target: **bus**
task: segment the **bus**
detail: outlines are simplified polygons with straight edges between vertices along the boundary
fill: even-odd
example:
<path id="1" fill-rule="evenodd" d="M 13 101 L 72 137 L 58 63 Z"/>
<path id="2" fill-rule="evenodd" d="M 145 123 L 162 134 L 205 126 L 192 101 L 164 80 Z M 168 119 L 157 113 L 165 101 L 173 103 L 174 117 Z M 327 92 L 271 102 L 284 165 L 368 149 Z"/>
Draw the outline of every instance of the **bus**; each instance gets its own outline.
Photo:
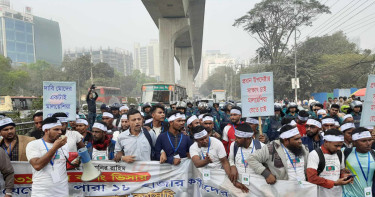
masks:
<path id="1" fill-rule="evenodd" d="M 31 110 L 32 108 L 33 99 L 34 100 L 39 98 L 34 96 L 30 97 L 22 96 L 0 96 L 0 111 L 5 111 L 3 112 L 10 111 Z"/>
<path id="2" fill-rule="evenodd" d="M 144 103 L 149 103 L 153 104 L 161 102 L 165 104 L 170 104 L 187 98 L 186 88 L 182 86 L 177 84 L 167 83 L 147 83 L 142 85 L 142 93 L 141 102 Z"/>
<path id="3" fill-rule="evenodd" d="M 95 101 L 98 103 L 109 105 L 113 105 L 115 103 L 121 104 L 122 97 L 121 94 L 121 89 L 119 88 L 113 87 L 97 86 L 95 90 L 96 91 L 98 95 L 98 99 Z"/>

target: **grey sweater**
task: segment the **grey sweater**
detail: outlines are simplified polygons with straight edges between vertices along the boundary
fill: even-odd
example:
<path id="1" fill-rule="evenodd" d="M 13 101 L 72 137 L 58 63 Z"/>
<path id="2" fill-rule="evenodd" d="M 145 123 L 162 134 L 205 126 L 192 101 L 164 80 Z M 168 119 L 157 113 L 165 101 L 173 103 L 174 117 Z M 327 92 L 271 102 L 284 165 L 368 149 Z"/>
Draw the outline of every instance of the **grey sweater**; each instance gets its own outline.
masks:
<path id="1" fill-rule="evenodd" d="M 248 162 L 251 168 L 254 169 L 255 173 L 259 174 L 266 178 L 272 173 L 276 178 L 278 180 L 288 180 L 287 157 L 283 149 L 279 140 L 275 140 L 264 146 L 253 154 L 251 154 Z M 306 171 L 307 165 L 309 151 L 303 144 L 303 153 L 305 169 Z"/>
<path id="2" fill-rule="evenodd" d="M 6 153 L 3 148 L 0 148 L 0 171 L 3 175 L 5 184 L 6 193 L 12 193 L 12 191 L 14 187 L 14 170 L 10 162 L 9 156 Z"/>

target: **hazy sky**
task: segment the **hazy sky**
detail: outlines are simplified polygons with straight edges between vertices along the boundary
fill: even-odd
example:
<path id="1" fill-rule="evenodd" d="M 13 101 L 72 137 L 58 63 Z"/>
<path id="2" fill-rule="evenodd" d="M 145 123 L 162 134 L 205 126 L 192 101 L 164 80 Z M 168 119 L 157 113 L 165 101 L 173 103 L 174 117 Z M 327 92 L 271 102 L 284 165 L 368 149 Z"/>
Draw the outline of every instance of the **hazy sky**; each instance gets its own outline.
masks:
<path id="1" fill-rule="evenodd" d="M 158 30 L 156 26 L 140 0 L 11 0 L 12 7 L 19 11 L 23 11 L 25 6 L 32 6 L 32 14 L 42 17 L 51 19 L 59 22 L 62 36 L 63 50 L 85 47 L 97 47 L 101 46 L 114 48 L 116 47 L 133 51 L 133 43 L 138 42 L 144 44 L 148 43 L 150 39 L 158 39 Z M 239 18 L 252 8 L 259 0 L 206 0 L 203 45 L 203 51 L 208 50 L 221 50 L 222 52 L 231 54 L 234 58 L 244 59 L 255 56 L 255 50 L 260 46 L 255 39 L 241 29 L 232 26 L 234 19 Z M 348 30 L 348 36 L 351 38 L 360 38 L 361 47 L 366 48 L 375 49 L 375 10 L 375 1 L 355 0 L 319 0 L 323 3 L 331 7 L 332 15 L 319 15 L 313 24 L 315 26 L 311 28 L 301 28 L 302 32 L 300 40 L 312 32 L 319 35 L 319 33 L 316 29 L 319 25 L 323 25 L 319 29 L 322 35 L 336 29 L 344 28 Z M 323 24 L 326 20 L 328 24 Z M 358 11 L 358 15 L 354 16 Z"/>

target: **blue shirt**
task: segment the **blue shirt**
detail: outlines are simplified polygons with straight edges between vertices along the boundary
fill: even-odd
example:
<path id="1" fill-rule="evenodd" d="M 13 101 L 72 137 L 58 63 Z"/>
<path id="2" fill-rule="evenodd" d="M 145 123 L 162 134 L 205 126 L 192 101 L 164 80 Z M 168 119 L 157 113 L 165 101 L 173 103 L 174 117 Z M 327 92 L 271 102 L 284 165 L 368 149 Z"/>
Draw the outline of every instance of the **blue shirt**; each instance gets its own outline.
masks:
<path id="1" fill-rule="evenodd" d="M 364 188 L 367 187 L 371 187 L 373 182 L 373 178 L 375 167 L 374 159 L 373 158 L 371 154 L 365 153 L 361 153 L 357 152 L 358 158 L 361 164 L 364 174 L 369 176 L 368 179 L 367 184 L 358 162 L 355 152 L 356 148 L 353 148 L 352 152 L 351 152 L 347 158 L 346 163 L 346 168 L 350 170 L 352 174 L 357 175 L 354 179 L 354 183 L 345 185 L 343 187 L 344 196 L 347 197 L 351 197 L 364 196 Z M 368 157 L 370 157 L 370 173 L 368 173 Z"/>
<path id="2" fill-rule="evenodd" d="M 155 148 L 156 160 L 160 160 L 160 153 L 163 149 L 167 156 L 167 162 L 173 165 L 174 155 L 177 154 L 181 157 L 179 158 L 185 158 L 187 157 L 187 153 L 189 153 L 189 149 L 193 142 L 191 141 L 190 137 L 181 133 L 178 133 L 176 137 L 172 133 L 168 132 L 164 132 L 159 135 L 156 141 Z M 174 152 L 174 149 L 176 149 L 180 141 L 181 137 L 182 137 L 181 143 L 176 152 Z M 171 143 L 171 142 L 173 143 L 173 148 Z M 168 135 L 169 133 L 169 137 L 168 139 Z M 169 140 L 170 137 L 170 142 Z"/>

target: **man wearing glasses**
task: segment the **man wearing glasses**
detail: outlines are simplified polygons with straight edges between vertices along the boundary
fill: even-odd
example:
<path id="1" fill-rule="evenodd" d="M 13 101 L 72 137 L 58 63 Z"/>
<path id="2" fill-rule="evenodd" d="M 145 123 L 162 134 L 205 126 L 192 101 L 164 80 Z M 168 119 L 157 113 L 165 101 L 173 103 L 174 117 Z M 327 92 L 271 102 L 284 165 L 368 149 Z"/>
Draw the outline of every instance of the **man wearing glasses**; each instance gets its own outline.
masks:
<path id="1" fill-rule="evenodd" d="M 308 147 L 309 151 L 310 152 L 315 149 L 318 148 L 324 143 L 322 135 L 321 136 L 320 131 L 322 127 L 322 125 L 318 119 L 308 119 L 305 125 L 306 131 L 306 136 L 305 136 L 301 138 L 303 144 L 307 147 Z"/>

